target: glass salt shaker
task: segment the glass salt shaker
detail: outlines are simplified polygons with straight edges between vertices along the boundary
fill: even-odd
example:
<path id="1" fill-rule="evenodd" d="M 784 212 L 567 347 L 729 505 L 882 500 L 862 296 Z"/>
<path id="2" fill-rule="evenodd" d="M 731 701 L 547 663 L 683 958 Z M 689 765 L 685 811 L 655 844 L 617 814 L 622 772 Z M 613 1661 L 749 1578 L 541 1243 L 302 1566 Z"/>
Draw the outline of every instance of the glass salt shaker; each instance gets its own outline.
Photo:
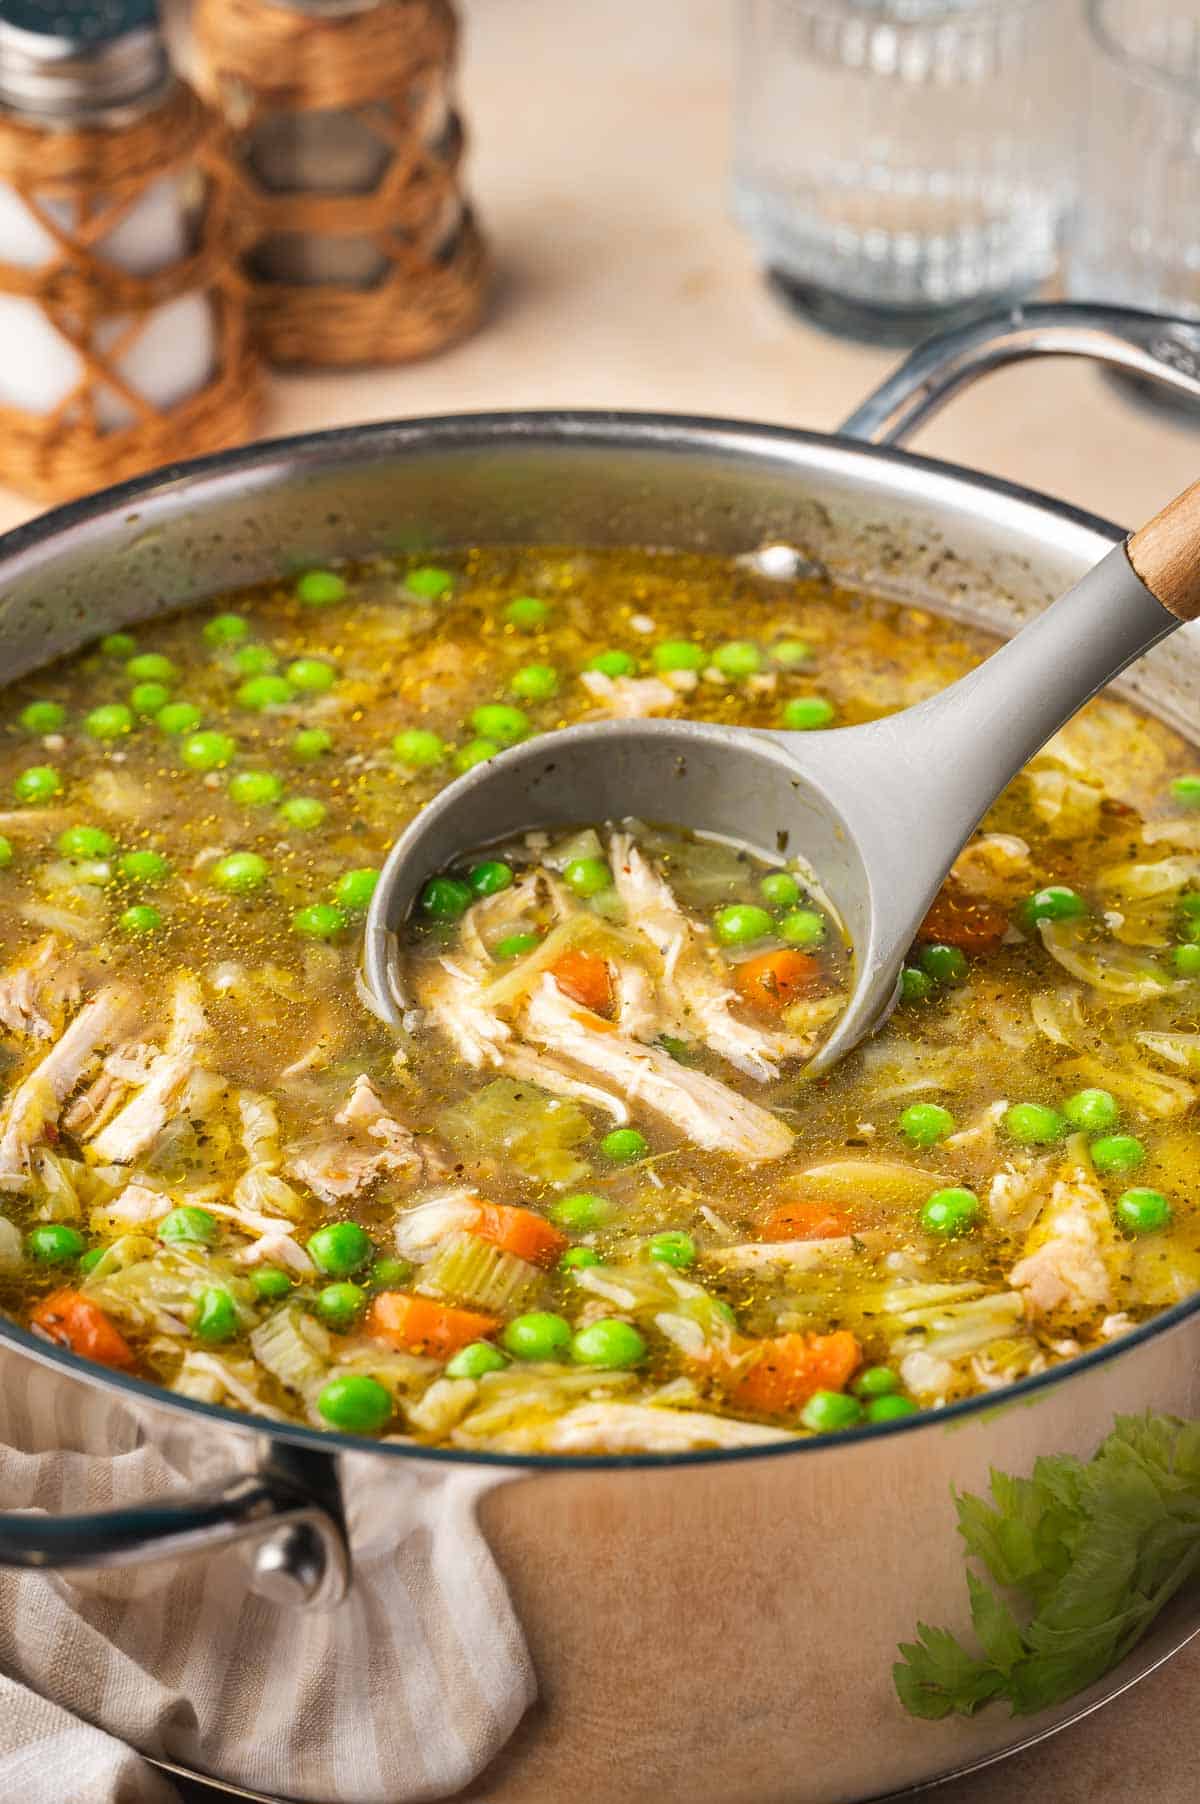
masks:
<path id="1" fill-rule="evenodd" d="M 795 306 L 837 331 L 898 343 L 1035 289 L 1055 273 L 1074 188 L 1075 140 L 1069 50 L 1077 29 L 1071 0 L 739 0 L 739 61 L 736 91 L 734 204 L 775 285 Z"/>

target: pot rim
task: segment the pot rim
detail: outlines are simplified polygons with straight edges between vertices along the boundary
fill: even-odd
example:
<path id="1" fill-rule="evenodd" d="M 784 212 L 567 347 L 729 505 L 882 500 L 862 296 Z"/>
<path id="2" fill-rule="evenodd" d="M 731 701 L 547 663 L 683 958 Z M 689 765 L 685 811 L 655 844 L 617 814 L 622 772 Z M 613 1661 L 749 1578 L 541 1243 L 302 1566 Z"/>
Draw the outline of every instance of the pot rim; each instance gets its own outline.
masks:
<path id="1" fill-rule="evenodd" d="M 888 445 L 868 443 L 854 437 L 718 416 L 598 409 L 529 409 L 470 412 L 380 421 L 267 440 L 173 465 L 48 511 L 0 536 L 0 586 L 38 565 L 39 554 L 97 522 L 148 527 L 147 509 L 158 503 L 174 512 L 182 491 L 249 475 L 292 480 L 307 468 L 339 463 L 344 455 L 392 452 L 412 446 L 512 440 L 655 446 L 661 449 L 794 454 L 799 450 L 833 452 L 853 465 L 855 459 L 901 467 L 926 481 L 918 492 L 930 503 L 957 490 L 961 501 L 982 496 L 1024 507 L 1063 527 L 1096 535 L 1109 547 L 1125 537 L 1124 529 L 1101 517 L 1023 485 Z M 866 1444 L 861 1427 L 753 1446 L 672 1453 L 561 1455 L 432 1447 L 404 1440 L 380 1440 L 264 1417 L 180 1396 L 153 1382 L 96 1366 L 0 1315 L 0 1338 L 39 1361 L 136 1403 L 210 1419 L 216 1425 L 326 1453 L 376 1454 L 444 1465 L 539 1471 L 665 1468 L 798 1455 L 836 1445 Z M 1106 1363 L 1176 1328 L 1200 1310 L 1199 1292 L 1104 1345 L 1009 1386 L 870 1428 L 871 1445 L 881 1436 L 917 1433 L 937 1425 L 955 1427 L 1003 1408 L 1027 1405 L 1057 1385 Z"/>

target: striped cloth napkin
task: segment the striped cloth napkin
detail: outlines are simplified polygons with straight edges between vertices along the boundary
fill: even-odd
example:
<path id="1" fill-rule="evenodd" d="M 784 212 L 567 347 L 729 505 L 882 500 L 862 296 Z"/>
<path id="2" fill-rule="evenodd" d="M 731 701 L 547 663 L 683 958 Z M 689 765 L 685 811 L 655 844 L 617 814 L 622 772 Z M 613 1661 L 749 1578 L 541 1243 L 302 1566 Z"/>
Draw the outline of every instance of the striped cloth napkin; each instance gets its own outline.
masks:
<path id="1" fill-rule="evenodd" d="M 480 1495 L 507 1475 L 490 1470 L 407 1466 L 354 1454 L 344 1462 L 356 1580 L 347 1601 L 326 1613 L 282 1608 L 251 1595 L 241 1553 L 73 1578 L 0 1570 L 0 1799 L 40 1804 L 177 1804 L 178 1793 L 136 1750 L 273 1795 L 322 1804 L 397 1804 L 452 1795 L 488 1766 L 536 1696 L 533 1670 L 507 1591 L 475 1518 Z M 138 1426 L 139 1404 L 116 1400 L 6 1353 L 0 1361 L 0 1508 L 60 1512 L 120 1508 L 228 1475 L 228 1436 L 214 1452 L 212 1474 L 191 1473 L 185 1484 L 157 1410 L 153 1446 Z M 40 1442 L 72 1451 L 30 1454 L 14 1450 Z"/>

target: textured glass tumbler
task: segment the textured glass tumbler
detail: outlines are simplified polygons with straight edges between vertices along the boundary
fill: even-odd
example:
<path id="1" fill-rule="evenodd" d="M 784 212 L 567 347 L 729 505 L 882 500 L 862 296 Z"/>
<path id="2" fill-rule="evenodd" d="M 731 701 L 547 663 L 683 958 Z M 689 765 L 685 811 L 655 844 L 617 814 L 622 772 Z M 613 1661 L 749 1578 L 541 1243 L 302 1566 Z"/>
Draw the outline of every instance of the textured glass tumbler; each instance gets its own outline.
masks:
<path id="1" fill-rule="evenodd" d="M 836 328 L 899 340 L 1003 298 L 1028 293 L 1056 272 L 1064 220 L 1073 200 L 1076 133 L 1069 46 L 1078 34 L 1073 0 L 738 0 L 740 42 L 736 100 L 735 209 L 776 281 L 795 302 Z"/>
<path id="2" fill-rule="evenodd" d="M 1200 317 L 1200 0 L 1088 0 L 1087 13 L 1091 39 L 1088 62 L 1090 99 L 1084 135 L 1080 203 L 1067 265 L 1070 295 Z"/>

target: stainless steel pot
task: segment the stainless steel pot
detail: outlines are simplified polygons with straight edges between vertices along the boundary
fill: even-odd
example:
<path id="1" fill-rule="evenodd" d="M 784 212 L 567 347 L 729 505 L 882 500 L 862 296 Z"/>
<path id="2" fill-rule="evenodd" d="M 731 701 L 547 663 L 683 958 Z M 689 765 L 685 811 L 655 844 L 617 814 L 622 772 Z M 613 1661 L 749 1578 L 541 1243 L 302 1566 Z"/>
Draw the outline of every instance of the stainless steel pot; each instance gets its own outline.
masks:
<path id="1" fill-rule="evenodd" d="M 494 1464 L 517 1474 L 484 1498 L 480 1520 L 510 1589 L 539 1675 L 540 1699 L 497 1762 L 460 1796 L 523 1804 L 688 1799 L 690 1804 L 825 1804 L 874 1797 L 995 1759 L 1055 1730 L 1124 1688 L 1200 1630 L 1200 1595 L 1182 1594 L 1126 1662 L 1080 1697 L 1035 1717 L 1012 1720 L 1002 1707 L 946 1722 L 915 1721 L 898 1705 L 890 1669 L 919 1620 L 965 1628 L 967 1592 L 951 1490 L 985 1490 L 989 1467 L 1023 1475 L 1040 1453 L 1091 1454 L 1122 1412 L 1200 1413 L 1200 1300 L 1192 1300 L 1103 1350 L 1005 1392 L 859 1436 L 830 1436 L 749 1453 L 566 1461 L 436 1452 L 259 1422 L 99 1370 L 0 1321 L 0 1395 L 60 1398 L 65 1407 L 9 1412 L 27 1452 L 68 1445 L 102 1462 L 141 1440 L 161 1443 L 198 1488 L 175 1503 L 86 1518 L 0 1518 L 0 1564 L 69 1569 L 185 1559 L 243 1540 L 254 1552 L 246 1583 L 277 1605 L 333 1607 L 354 1579 L 343 1519 L 361 1463 Z M 962 330 L 921 350 L 832 437 L 733 422 L 601 413 L 496 414 L 424 420 L 320 434 L 207 459 L 54 512 L 0 540 L 0 634 L 6 675 L 15 677 L 105 631 L 298 566 L 381 549 L 410 552 L 493 542 L 656 544 L 737 554 L 783 540 L 862 585 L 1009 633 L 1120 538 L 1119 528 L 1029 491 L 897 450 L 900 438 L 974 376 L 1020 356 L 1083 354 L 1200 396 L 1200 327 L 1105 309 L 1041 306 Z M 1124 686 L 1177 728 L 1194 730 L 1200 647 L 1193 628 L 1142 664 Z M 98 1445 L 84 1403 L 101 1391 L 128 1431 Z M 150 1750 L 180 1765 L 181 1747 Z"/>

